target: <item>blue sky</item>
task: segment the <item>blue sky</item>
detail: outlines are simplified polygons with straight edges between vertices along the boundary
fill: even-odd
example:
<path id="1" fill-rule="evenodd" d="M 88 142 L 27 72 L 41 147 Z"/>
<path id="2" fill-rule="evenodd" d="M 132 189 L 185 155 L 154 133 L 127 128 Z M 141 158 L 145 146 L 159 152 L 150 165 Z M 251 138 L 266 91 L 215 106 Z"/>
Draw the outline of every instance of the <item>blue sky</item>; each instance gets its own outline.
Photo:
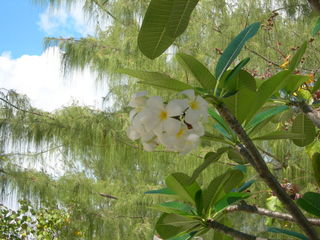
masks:
<path id="1" fill-rule="evenodd" d="M 77 102 L 82 105 L 99 106 L 102 98 L 107 94 L 107 86 L 100 88 L 97 93 L 95 84 L 96 74 L 91 72 L 89 68 L 81 72 L 74 72 L 72 76 L 63 77 L 61 69 L 61 51 L 56 47 L 51 47 L 45 51 L 43 48 L 43 38 L 47 36 L 64 37 L 73 37 L 77 38 L 87 36 L 88 34 L 93 35 L 95 27 L 93 23 L 88 22 L 83 13 L 82 7 L 83 1 L 79 0 L 76 5 L 72 7 L 72 12 L 65 8 L 53 11 L 46 6 L 41 7 L 32 3 L 32 0 L 5 0 L 0 6 L 0 88 L 13 89 L 21 94 L 25 94 L 30 98 L 32 106 L 48 111 L 52 111 L 58 108 Z"/>
<path id="2" fill-rule="evenodd" d="M 1 5 L 0 12 L 0 30 L 1 34 L 0 41 L 0 53 L 6 51 L 10 51 L 13 58 L 17 58 L 24 54 L 35 55 L 33 54 L 40 55 L 43 49 L 42 41 L 46 34 L 45 32 L 41 30 L 38 24 L 40 15 L 45 9 L 43 6 L 42 8 L 38 5 L 32 4 L 31 0 L 12 0 L 8 1 L 3 1 Z"/>
<path id="3" fill-rule="evenodd" d="M 25 54 L 32 55 L 40 55 L 43 50 L 43 40 L 45 36 L 68 37 L 74 37 L 78 38 L 92 32 L 85 28 L 83 18 L 79 12 L 80 7 L 77 12 L 73 12 L 70 14 L 65 10 L 58 12 L 52 14 L 46 6 L 41 6 L 33 4 L 31 0 L 9 0 L 2 2 L 0 10 L 0 54 L 6 51 L 11 53 L 11 57 L 15 59 Z"/>

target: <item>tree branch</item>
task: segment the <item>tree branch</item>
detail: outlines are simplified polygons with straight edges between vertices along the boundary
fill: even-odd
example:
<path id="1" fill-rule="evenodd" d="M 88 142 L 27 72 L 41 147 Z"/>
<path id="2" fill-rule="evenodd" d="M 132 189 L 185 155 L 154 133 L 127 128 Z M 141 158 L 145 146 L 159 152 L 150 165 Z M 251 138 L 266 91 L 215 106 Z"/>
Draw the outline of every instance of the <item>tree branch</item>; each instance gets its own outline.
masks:
<path id="1" fill-rule="evenodd" d="M 313 8 L 318 12 L 320 12 L 320 1 L 318 0 L 308 0 L 308 1 Z"/>
<path id="2" fill-rule="evenodd" d="M 302 102 L 292 102 L 291 105 L 297 106 L 314 124 L 316 126 L 319 128 L 320 128 L 320 116 L 319 112 L 314 109 L 306 103 L 304 101 Z"/>
<path id="3" fill-rule="evenodd" d="M 239 231 L 226 226 L 220 223 L 213 220 L 209 220 L 207 221 L 208 227 L 219 231 L 236 239 L 243 240 L 268 240 L 265 238 L 260 238 L 253 235 L 250 235 Z"/>
<path id="4" fill-rule="evenodd" d="M 229 110 L 221 103 L 216 105 L 217 110 L 223 118 L 230 126 L 235 132 L 240 140 L 244 145 L 240 150 L 242 156 L 246 158 L 252 165 L 256 170 L 260 176 L 283 204 L 291 215 L 292 215 L 296 222 L 307 235 L 311 240 L 319 240 L 318 234 L 307 219 L 281 186 L 280 184 L 272 174 L 268 168 L 266 163 L 258 150 L 237 120 Z"/>
<path id="5" fill-rule="evenodd" d="M 235 205 L 228 207 L 223 211 L 228 212 L 242 211 L 255 214 L 266 216 L 273 218 L 279 219 L 292 222 L 295 222 L 295 219 L 290 214 L 272 211 L 262 208 L 246 204 L 237 204 L 239 205 Z M 320 219 L 312 218 L 308 219 L 308 221 L 312 224 L 318 226 L 320 226 Z"/>

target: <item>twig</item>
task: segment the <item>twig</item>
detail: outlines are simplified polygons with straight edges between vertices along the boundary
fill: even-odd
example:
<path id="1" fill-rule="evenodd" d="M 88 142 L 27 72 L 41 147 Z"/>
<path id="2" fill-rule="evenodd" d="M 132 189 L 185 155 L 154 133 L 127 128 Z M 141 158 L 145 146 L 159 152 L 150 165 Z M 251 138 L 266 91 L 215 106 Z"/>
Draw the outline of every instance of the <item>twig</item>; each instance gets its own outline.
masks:
<path id="1" fill-rule="evenodd" d="M 243 211 L 246 212 L 256 214 L 270 217 L 292 222 L 295 222 L 295 219 L 290 214 L 272 211 L 262 208 L 246 204 L 237 204 L 239 205 L 234 205 L 226 208 L 224 211 L 227 212 Z M 309 218 L 308 221 L 312 224 L 318 226 L 320 226 L 320 219 L 313 218 Z"/>
<path id="2" fill-rule="evenodd" d="M 306 103 L 303 101 L 301 102 L 291 102 L 290 105 L 293 105 L 299 107 L 299 108 L 314 124 L 316 126 L 319 128 L 320 128 L 320 116 L 319 112 L 318 112 Z"/>

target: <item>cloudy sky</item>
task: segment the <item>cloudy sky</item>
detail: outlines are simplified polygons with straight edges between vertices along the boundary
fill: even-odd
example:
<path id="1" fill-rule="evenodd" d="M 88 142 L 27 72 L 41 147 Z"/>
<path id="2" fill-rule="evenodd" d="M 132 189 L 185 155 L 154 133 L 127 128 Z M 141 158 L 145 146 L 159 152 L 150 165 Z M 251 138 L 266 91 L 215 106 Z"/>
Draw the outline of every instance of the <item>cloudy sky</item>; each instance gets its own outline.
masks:
<path id="1" fill-rule="evenodd" d="M 33 105 L 47 111 L 51 111 L 70 104 L 74 102 L 84 105 L 88 105 L 96 107 L 100 106 L 102 97 L 107 94 L 107 88 L 97 90 L 94 84 L 95 80 L 95 74 L 86 69 L 84 72 L 76 72 L 69 77 L 63 78 L 60 65 L 60 58 L 61 54 L 57 48 L 51 48 L 44 51 L 43 46 L 43 38 L 47 36 L 64 37 L 84 37 L 90 34 L 94 34 L 94 26 L 87 21 L 84 16 L 80 5 L 73 7 L 71 12 L 64 9 L 57 11 L 52 11 L 46 6 L 40 6 L 33 4 L 31 0 L 12 0 L 8 1 L 4 1 L 0 9 L 0 88 L 14 89 L 20 93 L 28 95 Z"/>

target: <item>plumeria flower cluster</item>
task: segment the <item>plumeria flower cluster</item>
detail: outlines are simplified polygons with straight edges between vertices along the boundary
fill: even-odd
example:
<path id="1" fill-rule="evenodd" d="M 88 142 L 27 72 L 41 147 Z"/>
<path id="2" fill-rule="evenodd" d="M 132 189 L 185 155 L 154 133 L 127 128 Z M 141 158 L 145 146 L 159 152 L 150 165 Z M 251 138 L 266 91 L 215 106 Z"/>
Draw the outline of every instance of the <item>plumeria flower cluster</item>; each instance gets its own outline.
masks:
<path id="1" fill-rule="evenodd" d="M 193 90 L 187 90 L 179 93 L 187 98 L 183 99 L 176 99 L 172 100 L 166 104 L 160 96 L 154 96 L 148 97 L 146 92 L 139 92 L 130 101 L 129 106 L 133 108 L 130 113 L 131 126 L 127 130 L 128 137 L 132 140 L 141 140 L 144 150 L 151 151 L 156 147 L 161 144 L 171 151 L 176 151 L 185 154 L 196 148 L 200 142 L 200 137 L 204 135 L 203 121 L 207 120 L 208 114 L 208 103 L 200 96 L 196 96 Z"/>

